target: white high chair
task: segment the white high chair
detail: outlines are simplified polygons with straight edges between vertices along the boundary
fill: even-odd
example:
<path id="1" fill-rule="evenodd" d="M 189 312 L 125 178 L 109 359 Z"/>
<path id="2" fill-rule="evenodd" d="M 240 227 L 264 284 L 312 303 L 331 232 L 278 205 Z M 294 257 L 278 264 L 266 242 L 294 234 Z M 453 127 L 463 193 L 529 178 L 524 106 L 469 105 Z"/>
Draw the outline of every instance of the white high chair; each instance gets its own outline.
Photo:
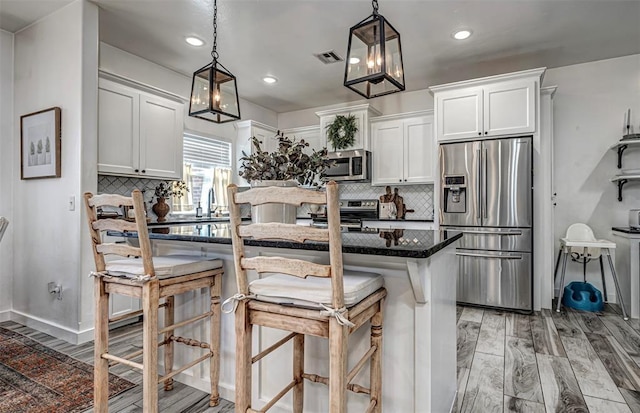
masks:
<path id="1" fill-rule="evenodd" d="M 1 241 L 8 226 L 9 222 L 5 217 L 1 217 L 0 215 L 0 241 Z"/>
<path id="2" fill-rule="evenodd" d="M 582 260 L 584 281 L 586 282 L 586 264 L 589 260 L 599 258 L 603 289 L 603 295 L 606 303 L 607 295 L 602 254 L 606 254 L 608 260 L 616 291 L 617 296 L 623 313 L 624 320 L 628 320 L 622 297 L 620 288 L 611 255 L 611 250 L 617 248 L 614 242 L 604 239 L 596 239 L 591 228 L 585 224 L 581 223 L 575 223 L 568 228 L 565 237 L 560 240 L 561 245 L 556 264 L 554 274 L 554 279 L 556 279 L 561 256 L 563 259 L 559 293 L 556 311 L 560 313 L 560 309 L 564 288 L 564 281 L 566 269 L 567 256 L 571 254 L 573 261 L 578 261 Z"/>

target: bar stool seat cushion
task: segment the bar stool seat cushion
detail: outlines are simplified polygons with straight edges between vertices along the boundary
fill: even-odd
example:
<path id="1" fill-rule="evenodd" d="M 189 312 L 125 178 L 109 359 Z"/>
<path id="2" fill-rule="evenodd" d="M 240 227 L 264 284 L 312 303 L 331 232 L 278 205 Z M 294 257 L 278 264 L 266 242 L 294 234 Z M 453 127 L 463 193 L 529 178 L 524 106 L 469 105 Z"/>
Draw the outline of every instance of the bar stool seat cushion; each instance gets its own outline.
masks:
<path id="1" fill-rule="evenodd" d="M 332 299 L 331 280 L 326 278 L 309 277 L 305 279 L 283 274 L 274 274 L 250 283 L 249 288 L 250 294 L 255 295 L 257 300 L 268 302 L 302 307 L 321 308 L 319 302 L 330 307 Z M 371 294 L 383 287 L 384 283 L 382 275 L 368 272 L 344 271 L 343 279 L 345 307 L 350 307 L 358 303 Z"/>
<path id="2" fill-rule="evenodd" d="M 159 279 L 163 279 L 180 276 L 221 268 L 223 265 L 220 259 L 202 257 L 186 255 L 168 255 L 164 256 L 152 256 L 156 277 Z M 107 274 L 111 276 L 138 279 L 142 276 L 146 275 L 144 270 L 142 258 L 126 258 L 106 262 L 105 267 Z"/>

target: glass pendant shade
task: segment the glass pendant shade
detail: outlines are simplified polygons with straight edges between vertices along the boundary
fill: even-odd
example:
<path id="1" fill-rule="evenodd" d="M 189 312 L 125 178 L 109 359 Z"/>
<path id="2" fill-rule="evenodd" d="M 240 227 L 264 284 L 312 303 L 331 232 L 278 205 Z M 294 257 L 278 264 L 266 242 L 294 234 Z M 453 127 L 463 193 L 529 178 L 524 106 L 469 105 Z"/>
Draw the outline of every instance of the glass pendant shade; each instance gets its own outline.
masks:
<path id="1" fill-rule="evenodd" d="M 375 13 L 368 18 L 354 26 L 350 29 L 350 33 L 345 70 L 344 85 L 366 98 L 371 98 L 405 90 L 403 66 L 401 48 L 400 35 L 383 16 Z"/>
<path id="2" fill-rule="evenodd" d="M 210 121 L 217 123 L 223 123 L 240 119 L 240 113 L 236 81 L 236 78 L 220 64 L 214 61 L 213 62 L 195 72 L 193 78 L 189 112 L 189 116 L 195 117 Z"/>

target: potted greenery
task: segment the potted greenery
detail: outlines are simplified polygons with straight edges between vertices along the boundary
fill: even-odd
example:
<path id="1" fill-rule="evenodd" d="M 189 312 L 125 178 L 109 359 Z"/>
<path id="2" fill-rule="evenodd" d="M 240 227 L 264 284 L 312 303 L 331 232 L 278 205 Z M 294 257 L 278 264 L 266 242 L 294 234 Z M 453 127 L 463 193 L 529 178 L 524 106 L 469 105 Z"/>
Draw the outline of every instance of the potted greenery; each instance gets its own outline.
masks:
<path id="1" fill-rule="evenodd" d="M 44 163 L 43 146 L 42 139 L 39 139 L 37 143 L 37 165 L 43 165 Z"/>
<path id="2" fill-rule="evenodd" d="M 35 146 L 33 142 L 30 142 L 29 149 L 29 163 L 28 161 L 29 166 L 33 166 L 37 164 L 36 160 L 35 151 Z"/>
<path id="3" fill-rule="evenodd" d="M 45 164 L 51 164 L 51 148 L 50 139 L 47 135 L 45 143 Z"/>
<path id="4" fill-rule="evenodd" d="M 172 196 L 181 197 L 186 194 L 189 190 L 185 182 L 181 181 L 176 181 L 172 182 L 166 181 L 161 181 L 155 188 L 154 193 L 156 197 L 156 202 L 152 207 L 152 211 L 157 215 L 157 222 L 162 222 L 166 221 L 166 217 L 170 210 L 170 205 L 166 203 L 166 199 Z"/>
<path id="5" fill-rule="evenodd" d="M 322 183 L 322 179 L 327 168 L 332 165 L 333 161 L 328 159 L 328 152 L 326 148 L 319 150 L 313 150 L 310 155 L 303 151 L 310 145 L 303 140 L 298 140 L 284 136 L 279 130 L 276 135 L 278 146 L 276 150 L 270 153 L 263 150 L 260 142 L 256 137 L 252 137 L 253 150 L 251 154 L 242 153 L 239 175 L 253 186 L 294 186 L 299 185 L 319 187 Z M 268 222 L 273 221 L 295 223 L 297 209 L 293 206 L 267 205 L 252 208 L 252 217 L 255 222 Z"/>

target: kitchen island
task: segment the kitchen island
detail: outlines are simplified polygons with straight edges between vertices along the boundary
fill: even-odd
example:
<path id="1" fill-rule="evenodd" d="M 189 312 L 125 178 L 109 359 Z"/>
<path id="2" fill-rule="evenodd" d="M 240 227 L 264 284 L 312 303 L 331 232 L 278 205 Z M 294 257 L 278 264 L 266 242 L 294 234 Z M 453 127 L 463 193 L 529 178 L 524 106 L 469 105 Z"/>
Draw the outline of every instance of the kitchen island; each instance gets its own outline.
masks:
<path id="1" fill-rule="evenodd" d="M 346 269 L 383 273 L 388 294 L 386 302 L 383 335 L 383 412 L 450 412 L 456 397 L 456 326 L 455 313 L 457 262 L 455 249 L 462 234 L 455 232 L 399 229 L 391 230 L 364 230 L 343 232 L 343 258 Z M 195 254 L 220 258 L 224 261 L 223 300 L 237 292 L 228 222 L 199 225 L 180 225 L 152 229 L 151 238 L 155 254 Z M 290 347 L 285 346 L 280 352 L 273 353 L 254 366 L 254 396 L 264 403 L 279 391 L 290 379 L 291 366 Z M 275 240 L 246 240 L 247 254 L 251 256 L 270 256 L 301 257 L 317 262 L 328 262 L 327 244 L 314 242 L 301 243 Z M 222 397 L 233 400 L 235 377 L 235 339 L 233 315 L 225 315 L 222 320 L 221 343 L 221 369 L 220 392 Z M 306 340 L 305 371 L 328 376 L 327 341 L 310 336 Z M 305 381 L 305 412 L 328 412 L 328 394 L 325 386 Z M 353 366 L 368 348 L 366 327 L 350 336 L 349 366 Z M 176 297 L 176 319 L 191 311 L 194 306 L 207 306 L 206 294 Z M 254 352 L 260 351 L 286 335 L 276 330 L 261 328 L 254 336 Z M 177 377 L 181 382 L 206 390 L 206 371 L 191 369 Z M 365 411 L 368 397 L 349 393 L 348 411 Z M 286 395 L 272 411 L 290 411 L 291 399 Z M 368 387 L 367 376 L 359 374 L 354 381 Z M 189 355 L 178 353 L 176 364 L 188 361 Z M 206 337 L 207 332 L 203 330 L 189 331 L 190 335 Z M 276 369 L 282 371 L 282 375 L 265 375 L 261 372 Z M 120 234 L 135 242 L 137 237 L 135 233 Z M 257 279 L 257 274 L 249 274 L 250 278 Z"/>

